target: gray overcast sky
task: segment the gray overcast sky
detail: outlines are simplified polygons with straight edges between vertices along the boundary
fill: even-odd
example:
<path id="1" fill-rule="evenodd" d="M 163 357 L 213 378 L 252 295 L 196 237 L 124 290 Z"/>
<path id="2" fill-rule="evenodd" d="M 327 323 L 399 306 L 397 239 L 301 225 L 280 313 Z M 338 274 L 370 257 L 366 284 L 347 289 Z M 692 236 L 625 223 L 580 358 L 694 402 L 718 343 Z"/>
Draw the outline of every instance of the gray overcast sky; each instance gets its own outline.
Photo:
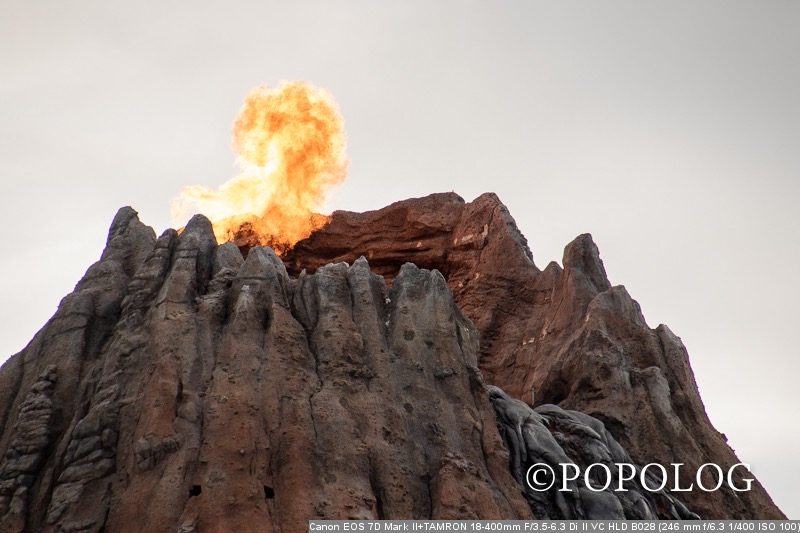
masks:
<path id="1" fill-rule="evenodd" d="M 592 232 L 613 284 L 624 284 L 640 303 L 651 327 L 666 322 L 686 343 L 709 416 L 789 517 L 800 518 L 800 504 L 794 484 L 800 476 L 800 447 L 797 322 L 800 209 L 800 2 L 793 0 L 738 1 L 468 2 L 181 2 L 34 1 L 0 0 L 0 224 L 7 231 L 0 267 L 0 361 L 22 349 L 101 252 L 110 220 L 121 205 L 132 205 L 158 233 L 170 226 L 169 203 L 184 184 L 217 186 L 235 173 L 229 137 L 231 125 L 247 91 L 255 86 L 302 78 L 329 90 L 340 104 L 349 137 L 350 176 L 332 196 L 328 209 L 369 210 L 409 197 L 453 189 L 468 200 L 485 191 L 495 191 L 510 209 L 527 238 L 539 267 L 561 258 L 563 247 L 581 232 Z"/>

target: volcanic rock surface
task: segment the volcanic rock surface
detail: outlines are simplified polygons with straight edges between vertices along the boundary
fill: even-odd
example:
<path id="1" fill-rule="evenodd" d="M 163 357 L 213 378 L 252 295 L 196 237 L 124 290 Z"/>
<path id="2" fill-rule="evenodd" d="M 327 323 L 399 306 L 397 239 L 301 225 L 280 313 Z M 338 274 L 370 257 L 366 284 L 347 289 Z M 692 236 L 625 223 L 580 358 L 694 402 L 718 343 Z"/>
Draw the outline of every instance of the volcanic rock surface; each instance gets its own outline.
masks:
<path id="1" fill-rule="evenodd" d="M 636 517 L 618 497 L 561 508 L 554 500 L 533 501 L 519 484 L 520 447 L 509 440 L 499 388 L 489 400 L 488 382 L 528 402 L 534 389 L 537 411 L 525 411 L 530 431 L 540 431 L 536 417 L 546 417 L 553 440 L 574 437 L 572 449 L 597 454 L 597 435 L 611 458 L 630 457 L 635 463 L 718 463 L 725 468 L 739 461 L 705 416 L 683 345 L 664 325 L 652 331 L 623 287 L 610 287 L 592 239 L 583 235 L 566 248 L 563 269 L 554 263 L 540 272 L 507 210 L 493 194 L 484 195 L 468 204 L 452 193 L 401 202 L 370 214 L 335 212 L 329 225 L 298 245 L 282 260 L 268 248 L 216 244 L 209 221 L 196 216 L 180 235 L 169 229 L 159 239 L 128 207 L 120 210 L 111 227 L 105 251 L 30 344 L 0 368 L 0 531 L 306 531 L 309 518 L 511 518 L 593 516 L 621 507 L 626 517 Z M 760 485 L 750 492 L 687 493 L 671 504 L 680 517 L 783 518 Z"/>
<path id="2" fill-rule="evenodd" d="M 217 246 L 208 220 L 196 216 L 181 235 L 170 229 L 157 240 L 129 208 L 120 211 L 111 228 L 106 251 L 25 351 L 13 358 L 0 372 L 2 449 L 5 453 L 0 469 L 0 530 L 12 531 L 306 531 L 308 518 L 442 518 L 530 516 L 530 511 L 507 467 L 508 457 L 495 426 L 495 418 L 477 363 L 478 334 L 473 325 L 461 315 L 441 274 L 405 265 L 390 291 L 364 260 L 318 268 L 317 273 L 290 280 L 280 259 L 268 248 L 251 249 L 245 262 L 233 244 Z"/>
<path id="3" fill-rule="evenodd" d="M 538 518 L 619 520 L 632 519 L 652 520 L 659 519 L 683 520 L 700 518 L 670 493 L 669 469 L 662 473 L 653 467 L 644 467 L 634 464 L 627 453 L 606 429 L 602 422 L 583 413 L 564 410 L 552 404 L 546 404 L 534 409 L 523 402 L 510 397 L 497 387 L 489 385 L 490 397 L 498 418 L 498 426 L 506 447 L 511 453 L 511 471 L 522 487 L 533 512 Z"/>
<path id="4" fill-rule="evenodd" d="M 637 305 L 623 286 L 611 286 L 596 246 L 589 234 L 580 235 L 564 249 L 562 267 L 552 261 L 543 271 L 536 267 L 526 241 L 508 211 L 495 194 L 487 192 L 468 204 L 453 192 L 398 202 L 375 212 L 334 212 L 330 225 L 297 244 L 285 259 L 289 272 L 312 271 L 332 261 L 352 261 L 362 255 L 368 259 L 373 270 L 391 281 L 405 261 L 442 272 L 462 312 L 474 323 L 480 334 L 479 366 L 487 383 L 498 386 L 515 398 L 538 405 L 553 404 L 590 415 L 600 420 L 637 463 L 684 463 L 687 472 L 695 472 L 704 463 L 716 463 L 726 470 L 739 462 L 723 435 L 715 430 L 707 416 L 690 366 L 688 354 L 680 339 L 665 324 L 651 330 Z M 682 498 L 703 518 L 749 518 L 776 519 L 785 517 L 757 481 L 750 492 L 734 492 L 725 486 L 716 492 L 693 491 Z M 709 474 L 704 486 L 713 487 L 715 479 Z M 734 475 L 738 487 L 744 482 Z"/>

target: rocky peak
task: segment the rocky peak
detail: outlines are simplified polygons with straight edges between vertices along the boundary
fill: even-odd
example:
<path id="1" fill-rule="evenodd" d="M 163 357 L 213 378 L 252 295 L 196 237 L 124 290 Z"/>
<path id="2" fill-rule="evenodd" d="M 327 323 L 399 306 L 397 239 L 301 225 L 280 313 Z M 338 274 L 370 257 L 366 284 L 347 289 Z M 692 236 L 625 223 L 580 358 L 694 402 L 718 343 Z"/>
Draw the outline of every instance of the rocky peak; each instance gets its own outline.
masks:
<path id="1" fill-rule="evenodd" d="M 282 259 L 268 248 L 216 243 L 208 219 L 195 216 L 181 233 L 168 229 L 159 238 L 127 207 L 113 221 L 105 251 L 30 344 L 0 370 L 0 531 L 124 531 L 132 524 L 147 531 L 250 530 L 305 531 L 308 518 L 488 518 L 641 517 L 649 509 L 660 517 L 783 518 L 759 484 L 750 492 L 690 493 L 681 500 L 653 495 L 638 503 L 615 497 L 576 496 L 565 508 L 550 496 L 533 496 L 520 485 L 518 466 L 548 451 L 577 462 L 584 456 L 629 457 L 634 464 L 684 462 L 690 468 L 709 461 L 727 467 L 739 461 L 705 415 L 684 346 L 666 326 L 649 329 L 637 305 L 623 287 L 610 287 L 592 237 L 582 234 L 566 248 L 563 268 L 553 262 L 540 272 L 507 209 L 494 194 L 484 194 L 469 204 L 453 193 L 403 201 L 370 213 L 334 212 L 329 225 L 298 244 Z M 523 444 L 528 431 L 557 446 L 543 449 Z M 509 412 L 519 419 L 520 439 L 508 421 Z"/>
<path id="2" fill-rule="evenodd" d="M 451 288 L 455 302 L 480 333 L 479 366 L 487 383 L 495 384 L 515 398 L 574 409 L 600 419 L 617 439 L 640 464 L 682 462 L 695 469 L 708 461 L 727 468 L 739 462 L 723 436 L 714 429 L 705 412 L 689 362 L 688 353 L 678 337 L 663 325 L 650 329 L 638 304 L 622 286 L 611 286 L 596 245 L 589 234 L 580 235 L 565 247 L 562 267 L 552 262 L 542 271 L 535 266 L 528 245 L 505 206 L 490 192 L 468 203 L 452 193 L 402 201 L 377 211 L 362 213 L 334 212 L 330 224 L 297 245 L 286 259 L 289 270 L 314 269 L 317 264 L 332 260 L 351 261 L 362 253 L 390 279 L 403 258 L 441 271 Z M 690 507 L 704 517 L 783 517 L 761 486 L 756 484 L 751 492 L 696 492 L 686 497 Z"/>

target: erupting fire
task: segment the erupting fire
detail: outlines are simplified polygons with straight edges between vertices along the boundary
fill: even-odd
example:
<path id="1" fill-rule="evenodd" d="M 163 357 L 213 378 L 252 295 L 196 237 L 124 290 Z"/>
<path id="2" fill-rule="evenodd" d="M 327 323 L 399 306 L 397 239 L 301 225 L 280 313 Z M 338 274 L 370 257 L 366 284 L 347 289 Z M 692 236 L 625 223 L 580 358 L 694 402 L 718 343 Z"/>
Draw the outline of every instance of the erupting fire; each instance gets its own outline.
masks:
<path id="1" fill-rule="evenodd" d="M 193 212 L 203 213 L 212 221 L 217 242 L 242 241 L 249 245 L 269 245 L 279 254 L 283 254 L 295 244 L 326 224 L 330 218 L 314 212 L 323 207 L 330 188 L 343 182 L 347 174 L 346 142 L 342 118 L 330 93 L 304 82 L 284 82 L 274 89 L 265 86 L 254 89 L 248 94 L 233 127 L 233 148 L 243 172 L 215 190 L 200 186 L 185 187 L 171 205 L 173 220 L 180 224 Z"/>

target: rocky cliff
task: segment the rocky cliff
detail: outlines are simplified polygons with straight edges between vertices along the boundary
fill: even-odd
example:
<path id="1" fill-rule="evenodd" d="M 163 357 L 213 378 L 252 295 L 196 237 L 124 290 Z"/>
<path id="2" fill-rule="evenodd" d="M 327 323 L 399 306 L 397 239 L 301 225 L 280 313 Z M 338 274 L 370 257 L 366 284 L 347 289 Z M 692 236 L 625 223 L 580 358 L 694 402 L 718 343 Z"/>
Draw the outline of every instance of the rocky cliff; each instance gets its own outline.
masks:
<path id="1" fill-rule="evenodd" d="M 594 243 L 585 235 L 566 247 L 563 269 L 554 263 L 540 272 L 506 208 L 491 194 L 467 204 L 453 193 L 405 201 L 372 213 L 334 213 L 330 225 L 300 243 L 283 260 L 267 248 L 249 247 L 247 236 L 218 247 L 207 219 L 196 216 L 180 235 L 169 229 L 159 238 L 127 207 L 113 221 L 105 251 L 30 344 L 0 368 L 0 531 L 305 531 L 308 518 L 492 518 L 646 516 L 678 517 L 783 517 L 759 485 L 752 492 L 682 493 L 682 502 L 665 495 L 632 502 L 580 492 L 563 505 L 552 495 L 533 495 L 520 484 L 519 463 L 537 457 L 537 447 L 520 445 L 528 435 L 552 432 L 543 453 L 558 453 L 553 443 L 572 461 L 591 455 L 640 463 L 734 464 L 737 460 L 705 415 L 683 345 L 664 325 L 651 331 L 625 289 L 609 285 Z M 535 412 L 488 386 L 495 385 L 528 402 L 535 390 Z M 522 441 L 509 436 L 508 413 L 519 419 Z"/>
<path id="2" fill-rule="evenodd" d="M 540 271 L 508 210 L 493 193 L 484 194 L 467 204 L 454 192 L 399 202 L 383 209 L 367 213 L 335 212 L 330 224 L 291 250 L 286 262 L 290 272 L 315 269 L 332 261 L 351 261 L 363 254 L 374 270 L 390 281 L 405 261 L 442 272 L 459 307 L 480 332 L 479 366 L 487 383 L 498 386 L 516 398 L 539 405 L 553 404 L 583 412 L 600 420 L 637 463 L 683 463 L 693 473 L 704 463 L 715 463 L 726 469 L 739 462 L 723 435 L 714 429 L 706 414 L 685 349 L 679 337 L 663 324 L 652 330 L 644 320 L 639 306 L 622 286 L 610 285 L 597 247 L 588 233 L 580 236 L 566 246 L 561 267 L 553 261 Z M 737 493 L 725 488 L 714 492 L 695 491 L 684 497 L 703 518 L 780 518 L 784 517 L 757 482 L 752 491 Z M 710 477 L 705 486 L 714 486 Z"/>

